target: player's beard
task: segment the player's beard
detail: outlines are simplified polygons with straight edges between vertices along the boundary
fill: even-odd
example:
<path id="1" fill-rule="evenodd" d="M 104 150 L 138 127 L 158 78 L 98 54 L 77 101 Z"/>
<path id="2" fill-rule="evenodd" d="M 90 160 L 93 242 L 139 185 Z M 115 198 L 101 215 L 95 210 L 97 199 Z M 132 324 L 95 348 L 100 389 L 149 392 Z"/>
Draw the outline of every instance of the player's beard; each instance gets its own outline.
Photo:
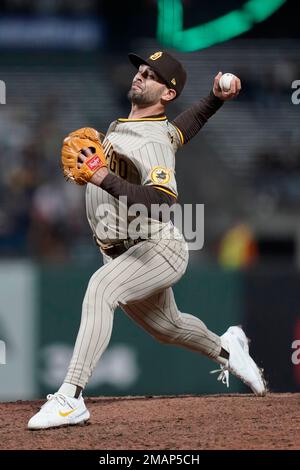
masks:
<path id="1" fill-rule="evenodd" d="M 131 88 L 127 95 L 129 99 L 132 103 L 142 107 L 146 107 L 150 105 L 152 105 L 156 103 L 160 100 L 162 93 L 160 90 L 155 90 L 144 92 L 146 91 L 138 90 L 134 90 Z"/>

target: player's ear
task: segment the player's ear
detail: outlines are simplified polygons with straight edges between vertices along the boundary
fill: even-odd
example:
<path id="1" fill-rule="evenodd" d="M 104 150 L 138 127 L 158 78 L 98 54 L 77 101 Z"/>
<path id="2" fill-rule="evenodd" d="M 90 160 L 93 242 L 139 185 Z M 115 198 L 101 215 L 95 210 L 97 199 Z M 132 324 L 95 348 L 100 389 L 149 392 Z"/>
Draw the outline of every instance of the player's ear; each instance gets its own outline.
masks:
<path id="1" fill-rule="evenodd" d="M 174 99 L 175 99 L 176 95 L 176 91 L 175 90 L 170 88 L 166 88 L 166 89 L 161 97 L 165 102 L 168 102 Z"/>

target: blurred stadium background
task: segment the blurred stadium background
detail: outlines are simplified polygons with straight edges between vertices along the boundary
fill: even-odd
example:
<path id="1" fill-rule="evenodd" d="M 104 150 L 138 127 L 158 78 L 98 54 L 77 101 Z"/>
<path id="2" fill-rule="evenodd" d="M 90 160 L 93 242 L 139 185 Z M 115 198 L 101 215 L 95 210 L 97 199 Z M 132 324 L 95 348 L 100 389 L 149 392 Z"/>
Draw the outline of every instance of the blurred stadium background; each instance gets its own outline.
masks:
<path id="1" fill-rule="evenodd" d="M 220 335 L 230 324 L 243 324 L 251 340 L 251 349 L 258 363 L 264 367 L 272 391 L 300 391 L 300 370 L 295 341 L 300 339 L 300 145 L 299 106 L 292 103 L 292 82 L 300 79 L 300 31 L 297 23 L 296 2 L 264 0 L 248 2 L 253 8 L 260 4 L 277 4 L 278 9 L 262 22 L 251 24 L 245 33 L 218 43 L 219 33 L 214 29 L 211 46 L 200 49 L 197 41 L 190 51 L 168 43 L 168 35 L 157 36 L 158 13 L 168 8 L 182 5 L 184 28 L 191 28 L 243 8 L 247 1 L 141 0 L 120 3 L 92 0 L 5 0 L 0 5 L 0 79 L 6 84 L 6 104 L 0 104 L 0 136 L 2 147 L 0 166 L 0 340 L 6 344 L 6 364 L 0 364 L 0 400 L 36 398 L 56 390 L 64 376 L 79 325 L 82 299 L 89 277 L 103 263 L 93 242 L 85 216 L 83 189 L 65 182 L 59 166 L 61 142 L 66 133 L 83 126 L 91 126 L 105 131 L 111 121 L 128 115 L 129 105 L 126 97 L 133 72 L 126 55 L 131 51 L 143 54 L 169 46 L 183 62 L 188 72 L 188 83 L 179 101 L 171 105 L 169 119 L 209 92 L 217 71 L 236 73 L 242 79 L 243 89 L 238 99 L 226 104 L 193 141 L 177 154 L 177 177 L 181 203 L 205 203 L 205 245 L 201 251 L 191 251 L 188 273 L 175 288 L 178 304 L 184 310 L 197 315 Z M 117 311 L 111 344 L 96 369 L 87 391 L 91 395 L 164 394 L 189 393 L 222 393 L 226 390 L 208 372 L 214 364 L 192 353 L 159 344 L 129 321 L 121 312 Z M 242 391 L 241 385 L 234 381 L 230 391 Z M 177 20 L 170 16 L 169 24 Z"/>

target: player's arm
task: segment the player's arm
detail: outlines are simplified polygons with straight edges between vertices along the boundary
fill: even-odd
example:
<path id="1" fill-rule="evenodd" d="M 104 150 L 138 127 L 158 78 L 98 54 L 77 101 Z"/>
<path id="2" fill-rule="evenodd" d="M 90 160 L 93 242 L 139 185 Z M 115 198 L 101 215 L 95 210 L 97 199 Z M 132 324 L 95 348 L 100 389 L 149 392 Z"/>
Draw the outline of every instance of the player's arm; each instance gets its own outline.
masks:
<path id="1" fill-rule="evenodd" d="M 176 201 L 176 194 L 162 188 L 160 186 L 137 184 L 131 183 L 113 174 L 109 173 L 106 167 L 103 167 L 95 173 L 90 180 L 91 183 L 103 189 L 116 198 L 120 198 L 120 196 L 127 196 L 127 206 L 131 206 L 133 204 L 142 204 L 150 214 L 151 213 L 152 205 L 159 205 L 166 204 L 171 207 Z M 80 159 L 83 164 L 86 158 L 92 155 L 90 150 L 86 148 L 83 154 L 80 155 Z"/>
<path id="2" fill-rule="evenodd" d="M 241 84 L 239 79 L 232 80 L 231 87 L 229 92 L 223 92 L 219 86 L 219 81 L 222 75 L 220 71 L 215 78 L 213 88 L 207 97 L 204 98 L 176 117 L 172 122 L 180 132 L 181 140 L 182 144 L 186 143 L 194 137 L 201 129 L 204 126 L 208 119 L 218 111 L 225 101 L 234 97 L 237 96 L 241 88 Z"/>
<path id="3" fill-rule="evenodd" d="M 201 129 L 205 124 L 210 117 L 223 105 L 223 101 L 214 95 L 212 90 L 209 95 L 198 102 L 194 104 L 189 108 L 177 116 L 172 122 L 180 132 L 181 139 L 181 143 L 184 144 L 191 140 Z"/>
<path id="4" fill-rule="evenodd" d="M 158 189 L 153 186 L 133 184 L 113 174 L 106 172 L 106 176 L 103 170 L 103 175 L 99 175 L 100 178 L 96 184 L 116 198 L 122 196 L 126 196 L 128 206 L 138 203 L 139 204 L 143 204 L 150 212 L 152 204 L 166 204 L 169 206 L 173 205 L 176 201 L 175 195 L 168 194 Z M 95 184 L 95 181 L 90 180 Z"/>
<path id="5" fill-rule="evenodd" d="M 169 192 L 162 191 L 151 185 L 140 185 L 129 182 L 113 174 L 109 173 L 106 167 L 102 167 L 98 171 L 94 173 L 90 180 L 91 183 L 103 189 L 116 198 L 123 196 L 127 196 L 127 205 L 129 206 L 133 204 L 143 204 L 149 212 L 151 209 L 151 205 L 154 204 L 158 205 L 165 204 L 172 206 L 176 201 L 176 195 Z M 89 149 L 85 148 L 79 156 L 81 163 L 84 163 L 85 159 L 93 155 Z"/>

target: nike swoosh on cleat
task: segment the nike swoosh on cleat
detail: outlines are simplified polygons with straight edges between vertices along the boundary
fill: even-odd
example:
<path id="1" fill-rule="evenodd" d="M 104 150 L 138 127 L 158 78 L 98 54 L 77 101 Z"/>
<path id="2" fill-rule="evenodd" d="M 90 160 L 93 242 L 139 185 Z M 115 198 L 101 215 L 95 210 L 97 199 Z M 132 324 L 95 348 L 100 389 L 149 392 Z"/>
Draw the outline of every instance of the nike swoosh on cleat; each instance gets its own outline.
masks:
<path id="1" fill-rule="evenodd" d="M 62 417 L 66 417 L 68 416 L 77 410 L 77 408 L 74 409 L 70 411 L 66 412 L 59 411 L 59 415 Z"/>

